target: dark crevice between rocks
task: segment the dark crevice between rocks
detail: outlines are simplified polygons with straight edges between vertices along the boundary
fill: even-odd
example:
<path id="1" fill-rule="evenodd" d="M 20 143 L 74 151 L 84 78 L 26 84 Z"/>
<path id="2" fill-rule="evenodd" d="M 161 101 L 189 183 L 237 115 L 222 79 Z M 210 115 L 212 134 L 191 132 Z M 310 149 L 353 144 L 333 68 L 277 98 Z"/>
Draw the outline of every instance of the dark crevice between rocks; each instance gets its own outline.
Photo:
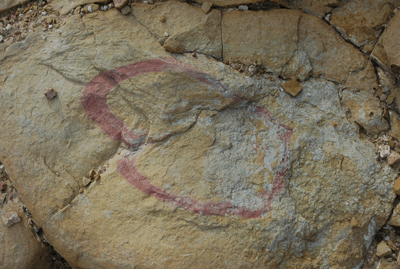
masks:
<path id="1" fill-rule="evenodd" d="M 130 15 L 143 27 L 157 40 L 157 44 L 158 42 L 162 47 L 164 42 L 164 40 L 163 39 L 158 37 L 154 34 L 153 33 L 147 26 L 142 23 L 134 16 L 133 12 L 132 11 Z"/>
<path id="2" fill-rule="evenodd" d="M 390 226 L 388 223 L 392 216 L 395 208 L 399 203 L 400 201 L 400 197 L 398 194 L 393 202 L 393 206 L 391 210 L 390 214 L 386 222 L 375 234 L 365 258 L 365 263 L 363 268 L 375 268 L 376 263 L 381 259 L 387 259 L 387 261 L 392 261 L 394 264 L 397 257 L 396 252 L 398 253 L 400 246 L 400 227 Z M 394 243 L 397 248 L 392 255 L 387 256 L 381 258 L 376 256 L 376 249 L 378 244 L 383 241 L 388 242 L 387 238 L 391 238 L 390 240 L 394 241 Z"/>
<path id="3" fill-rule="evenodd" d="M 322 19 L 325 23 L 331 27 L 341 38 L 344 41 L 349 44 L 353 47 L 358 50 L 366 57 L 368 56 L 368 54 L 364 52 L 361 48 L 362 47 L 359 47 L 348 39 L 346 38 L 345 37 L 343 33 L 337 28 L 333 25 L 331 24 L 330 20 Z M 330 13 L 326 14 L 328 15 L 332 14 Z"/>
<path id="4" fill-rule="evenodd" d="M 22 208 L 27 218 L 29 226 L 30 226 L 33 232 L 37 238 L 44 248 L 45 258 L 43 262 L 47 263 L 47 268 L 50 269 L 72 269 L 62 256 L 56 251 L 54 247 L 50 245 L 45 236 L 42 228 L 37 226 L 33 219 L 31 214 L 28 209 L 24 206 Z M 47 255 L 47 260 L 46 258 Z"/>
<path id="5" fill-rule="evenodd" d="M 0 195 L 3 196 L 0 202 L 0 206 L 3 206 L 8 200 L 13 201 L 16 199 L 22 204 L 22 210 L 26 217 L 27 222 L 31 230 L 38 240 L 42 245 L 44 249 L 40 253 L 40 257 L 37 257 L 34 262 L 29 268 L 30 269 L 42 268 L 49 269 L 72 269 L 61 255 L 50 245 L 45 236 L 42 228 L 38 227 L 34 221 L 31 214 L 27 208 L 27 207 L 23 205 L 23 202 L 6 171 L 2 163 L 0 161 Z"/>

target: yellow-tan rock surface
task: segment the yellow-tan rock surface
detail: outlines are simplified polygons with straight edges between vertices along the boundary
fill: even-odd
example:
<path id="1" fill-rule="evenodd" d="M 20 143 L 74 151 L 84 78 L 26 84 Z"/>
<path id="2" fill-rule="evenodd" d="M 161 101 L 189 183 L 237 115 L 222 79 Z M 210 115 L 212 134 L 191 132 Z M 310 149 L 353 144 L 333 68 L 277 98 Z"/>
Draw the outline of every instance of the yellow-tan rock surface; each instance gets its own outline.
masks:
<path id="1" fill-rule="evenodd" d="M 385 161 L 377 160 L 376 146 L 367 138 L 389 133 L 387 107 L 376 93 L 382 90 L 377 81 L 375 68 L 362 52 L 347 42 L 322 18 L 296 10 L 276 9 L 265 11 L 213 9 L 206 14 L 197 6 L 177 1 L 168 1 L 160 3 L 132 5 L 133 13 L 125 16 L 117 9 L 67 16 L 59 29 L 32 32 L 24 41 L 8 45 L 0 51 L 0 159 L 7 169 L 22 199 L 49 243 L 75 268 L 360 268 L 376 232 L 388 221 L 396 195 L 392 188 L 398 172 Z M 299 80 L 295 97 L 282 92 L 281 85 L 288 79 Z M 164 49 L 170 39 L 183 48 L 183 53 L 176 54 Z M 52 88 L 58 93 L 54 99 L 47 99 L 42 91 Z M 232 63 L 240 65 L 239 71 L 232 67 Z M 240 72 L 251 67 L 253 72 Z"/>

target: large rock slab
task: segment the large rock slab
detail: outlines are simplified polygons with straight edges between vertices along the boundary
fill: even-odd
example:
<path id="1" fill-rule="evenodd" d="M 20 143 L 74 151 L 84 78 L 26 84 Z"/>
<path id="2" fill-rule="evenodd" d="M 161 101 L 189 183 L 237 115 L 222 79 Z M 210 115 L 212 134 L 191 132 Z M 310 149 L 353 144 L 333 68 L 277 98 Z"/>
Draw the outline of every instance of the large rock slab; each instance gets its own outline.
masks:
<path id="1" fill-rule="evenodd" d="M 283 16 L 298 15 L 300 44 L 310 46 L 301 48 L 282 37 L 276 41 L 285 43 L 296 59 L 309 55 L 312 74 L 297 68 L 281 69 L 279 59 L 291 56 L 284 53 L 276 55 L 276 63 L 268 59 L 263 64 L 274 63 L 275 73 L 307 78 L 296 98 L 279 90 L 284 80 L 274 73 L 256 77 L 248 77 L 215 60 L 200 54 L 195 57 L 188 54 L 171 56 L 159 43 L 158 39 L 132 16 L 124 16 L 115 10 L 83 16 L 71 16 L 59 30 L 33 33 L 23 42 L 13 44 L 0 53 L 1 70 L 0 111 L 0 158 L 9 172 L 24 202 L 50 242 L 72 266 L 79 268 L 332 268 L 359 268 L 376 231 L 387 221 L 395 195 L 392 188 L 397 173 L 385 163 L 376 161 L 375 145 L 360 137 L 357 125 L 349 122 L 342 107 L 339 91 L 350 69 L 362 69 L 364 60 L 347 45 L 323 26 L 313 29 L 321 21 L 293 11 L 227 13 L 228 19 L 233 13 L 239 20 L 243 15 L 249 31 L 253 22 L 249 14 L 267 22 L 273 18 L 284 24 Z M 52 101 L 44 97 L 43 90 L 51 87 L 59 93 Z M 248 56 L 260 49 L 259 43 L 247 43 Z M 223 46 L 241 46 L 232 38 Z M 327 41 L 321 41 L 318 33 L 327 33 Z M 358 220 L 357 228 L 351 228 L 352 217 Z M 342 66 L 334 57 L 341 55 Z M 297 59 L 298 68 L 304 63 Z"/>
<path id="2" fill-rule="evenodd" d="M 357 46 L 360 47 L 370 44 L 374 45 L 380 36 L 384 29 L 384 24 L 388 22 L 395 8 L 400 5 L 400 0 L 394 0 L 379 1 L 373 0 L 354 0 L 346 3 L 339 7 L 332 10 L 330 22 L 342 35 L 346 39 L 350 41 Z"/>
<path id="3" fill-rule="evenodd" d="M 400 13 L 396 13 L 396 14 L 390 21 L 389 25 L 381 36 L 372 53 L 372 55 L 374 58 L 381 66 L 391 70 L 396 74 L 400 74 L 400 52 L 399 48 L 400 40 L 400 35 L 398 31 L 398 28 L 400 24 Z"/>
<path id="4" fill-rule="evenodd" d="M 259 11 L 233 11 L 224 13 L 222 21 L 223 45 L 223 55 L 225 61 L 252 61 L 286 78 L 296 78 L 304 80 L 311 76 L 323 76 L 328 79 L 342 83 L 345 82 L 350 72 L 362 70 L 366 62 L 361 52 L 346 42 L 330 27 L 321 19 L 313 16 L 304 14 L 298 11 L 281 9 L 283 10 Z"/>
<path id="5" fill-rule="evenodd" d="M 14 7 L 25 3 L 29 1 L 27 0 L 5 0 L 0 2 L 0 12 L 1 12 L 5 11 Z"/>
<path id="6" fill-rule="evenodd" d="M 175 48 L 179 47 L 185 52 L 197 52 L 209 55 L 218 59 L 222 58 L 221 22 L 221 11 L 214 9 L 206 15 L 201 9 L 185 3 L 181 3 L 177 1 L 169 1 L 155 5 L 141 4 L 134 4 L 132 13 L 136 19 L 150 31 L 154 35 L 161 40 L 166 48 L 172 47 Z"/>

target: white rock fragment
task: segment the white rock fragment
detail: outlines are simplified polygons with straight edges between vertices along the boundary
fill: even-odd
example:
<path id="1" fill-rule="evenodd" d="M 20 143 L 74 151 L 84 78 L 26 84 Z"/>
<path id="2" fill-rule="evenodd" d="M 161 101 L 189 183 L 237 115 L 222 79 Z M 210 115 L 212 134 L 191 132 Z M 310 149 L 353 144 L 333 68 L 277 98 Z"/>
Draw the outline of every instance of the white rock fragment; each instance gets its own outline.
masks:
<path id="1" fill-rule="evenodd" d="M 47 14 L 48 13 L 44 11 L 40 14 L 43 16 L 46 16 Z"/>
<path id="2" fill-rule="evenodd" d="M 164 36 L 167 37 L 169 37 L 169 34 L 166 32 L 164 32 Z"/>
<path id="3" fill-rule="evenodd" d="M 4 38 L 1 34 L 0 37 L 0 43 L 4 41 Z M 3 169 L 2 167 L 1 169 Z"/>
<path id="4" fill-rule="evenodd" d="M 109 7 L 106 5 L 102 6 L 101 5 L 101 10 L 104 11 L 108 10 Z"/>
<path id="5" fill-rule="evenodd" d="M 50 24 L 48 27 L 50 28 L 48 29 L 52 29 L 53 27 L 54 26 Z"/>
<path id="6" fill-rule="evenodd" d="M 3 216 L 3 221 L 6 226 L 10 227 L 17 223 L 18 223 L 22 220 L 21 219 L 16 212 L 8 212 L 4 218 Z"/>
<path id="7" fill-rule="evenodd" d="M 324 21 L 325 19 L 328 23 L 330 20 L 331 14 L 328 14 L 324 17 Z"/>
<path id="8" fill-rule="evenodd" d="M 244 11 L 248 10 L 248 6 L 244 5 L 241 5 L 237 8 L 240 10 Z"/>
<path id="9" fill-rule="evenodd" d="M 4 29 L 7 31 L 11 30 L 12 28 L 11 24 L 7 24 L 6 28 Z"/>
<path id="10" fill-rule="evenodd" d="M 93 12 L 92 6 L 90 4 L 88 7 L 88 12 L 91 13 Z"/>
<path id="11" fill-rule="evenodd" d="M 390 146 L 388 145 L 379 145 L 378 150 L 379 155 L 381 158 L 385 158 L 389 156 L 391 151 L 390 150 Z"/>

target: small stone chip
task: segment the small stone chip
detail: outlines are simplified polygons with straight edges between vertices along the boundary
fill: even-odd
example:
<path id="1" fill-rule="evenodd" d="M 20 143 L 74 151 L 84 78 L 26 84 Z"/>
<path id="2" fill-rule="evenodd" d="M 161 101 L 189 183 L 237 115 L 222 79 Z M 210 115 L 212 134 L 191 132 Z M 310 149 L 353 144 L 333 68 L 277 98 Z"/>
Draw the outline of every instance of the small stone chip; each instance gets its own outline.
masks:
<path id="1" fill-rule="evenodd" d="M 400 154 L 394 151 L 391 151 L 391 152 L 387 159 L 389 165 L 393 165 L 399 163 L 400 161 Z"/>
<path id="2" fill-rule="evenodd" d="M 385 241 L 381 241 L 378 245 L 377 247 L 377 251 L 376 255 L 379 257 L 382 257 L 387 256 L 392 254 L 392 251 L 386 243 Z"/>
<path id="3" fill-rule="evenodd" d="M 393 188 L 396 194 L 399 195 L 400 195 L 400 177 L 398 177 L 394 184 Z"/>
<path id="4" fill-rule="evenodd" d="M 379 145 L 378 147 L 378 151 L 379 155 L 381 158 L 385 158 L 389 156 L 391 152 L 390 147 L 389 145 Z"/>
<path id="5" fill-rule="evenodd" d="M 93 10 L 90 12 L 95 12 L 99 11 L 100 7 L 99 5 L 95 4 L 91 4 L 89 5 L 91 10 Z"/>
<path id="6" fill-rule="evenodd" d="M 87 178 L 88 177 L 83 177 L 82 182 L 83 186 L 86 186 L 90 184 L 91 183 L 91 179 Z"/>
<path id="7" fill-rule="evenodd" d="M 164 15 L 160 17 L 159 20 L 159 21 L 163 23 L 166 22 L 166 17 Z"/>
<path id="8" fill-rule="evenodd" d="M 202 4 L 202 8 L 201 6 L 203 12 L 206 14 L 209 12 L 212 6 L 213 5 L 211 1 L 206 1 Z"/>
<path id="9" fill-rule="evenodd" d="M 393 240 L 392 241 L 391 239 L 387 241 L 387 245 L 394 251 L 397 251 L 397 248 Z"/>
<path id="10" fill-rule="evenodd" d="M 288 93 L 294 97 L 302 90 L 302 86 L 301 85 L 296 79 L 293 79 L 289 81 L 284 83 L 281 85 L 283 89 L 286 93 Z"/>
<path id="11" fill-rule="evenodd" d="M 114 6 L 119 9 L 121 9 L 125 6 L 127 5 L 128 1 L 129 0 L 114 0 L 113 3 L 114 1 Z"/>
<path id="12" fill-rule="evenodd" d="M 183 47 L 179 44 L 179 42 L 174 39 L 167 39 L 164 43 L 163 47 L 168 51 L 175 53 L 183 53 L 184 51 Z"/>
<path id="13" fill-rule="evenodd" d="M 57 96 L 57 92 L 52 88 L 48 88 L 50 89 L 45 89 L 44 91 L 44 95 L 45 95 L 47 99 L 51 100 L 55 98 Z"/>
<path id="14" fill-rule="evenodd" d="M 21 220 L 21 219 L 16 212 L 10 212 L 6 214 L 5 218 L 3 217 L 4 224 L 9 227 L 13 226 L 15 224 L 20 222 Z"/>
<path id="15" fill-rule="evenodd" d="M 121 13 L 124 15 L 126 15 L 130 14 L 131 10 L 132 9 L 128 6 L 125 6 L 125 7 L 121 9 Z"/>
<path id="16" fill-rule="evenodd" d="M 358 227 L 359 223 L 358 222 L 355 218 L 356 217 L 352 217 L 351 222 L 350 224 L 351 228 L 355 228 Z"/>

